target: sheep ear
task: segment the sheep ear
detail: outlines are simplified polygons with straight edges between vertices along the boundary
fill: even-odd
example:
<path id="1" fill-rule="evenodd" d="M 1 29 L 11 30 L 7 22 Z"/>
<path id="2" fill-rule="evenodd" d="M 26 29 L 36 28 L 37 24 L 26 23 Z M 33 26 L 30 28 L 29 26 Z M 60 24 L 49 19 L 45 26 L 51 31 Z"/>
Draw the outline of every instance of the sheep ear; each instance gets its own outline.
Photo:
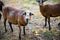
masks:
<path id="1" fill-rule="evenodd" d="M 3 6 L 4 6 L 4 4 L 1 0 L 0 2 L 0 5 Z"/>
<path id="2" fill-rule="evenodd" d="M 43 0 L 43 2 L 44 2 L 48 0 Z"/>
<path id="3" fill-rule="evenodd" d="M 23 15 L 26 15 L 26 12 L 24 12 Z"/>
<path id="4" fill-rule="evenodd" d="M 34 14 L 30 12 L 30 16 L 33 15 L 34 15 Z"/>

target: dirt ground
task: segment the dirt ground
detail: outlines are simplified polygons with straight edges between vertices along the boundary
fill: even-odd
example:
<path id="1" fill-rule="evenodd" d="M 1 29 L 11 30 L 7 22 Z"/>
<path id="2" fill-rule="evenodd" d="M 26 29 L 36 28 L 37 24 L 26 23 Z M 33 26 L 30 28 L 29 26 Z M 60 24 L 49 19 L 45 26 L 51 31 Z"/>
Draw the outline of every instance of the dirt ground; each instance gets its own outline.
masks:
<path id="1" fill-rule="evenodd" d="M 49 39 L 49 38 L 45 38 L 45 36 L 44 36 L 44 32 L 48 31 L 48 25 L 46 26 L 46 28 L 43 28 L 44 27 L 44 23 L 46 23 L 44 22 L 45 19 L 44 19 L 44 17 L 41 15 L 41 13 L 39 12 L 39 6 L 37 4 L 36 5 L 32 5 L 32 4 L 29 5 L 29 4 L 26 3 L 26 4 L 22 5 L 22 7 L 21 8 L 25 10 L 30 10 L 34 14 L 34 16 L 32 16 L 32 18 L 26 27 L 26 35 L 25 36 L 23 35 L 23 30 L 21 31 L 22 32 L 22 35 L 21 36 L 22 36 L 22 40 L 60 40 L 59 38 L 60 38 L 60 34 L 58 38 L 57 37 L 55 37 L 52 39 L 51 38 Z M 19 29 L 17 25 L 15 25 L 14 24 L 12 26 L 14 31 L 12 33 L 7 20 L 7 25 L 6 25 L 7 26 L 7 30 L 9 30 L 5 34 L 4 23 L 3 23 L 4 20 L 3 17 L 2 18 L 0 22 L 0 40 L 18 40 L 18 37 L 19 37 Z M 60 28 L 58 25 L 58 23 L 60 22 L 60 17 L 54 17 L 53 18 L 51 17 L 50 23 L 51 22 L 52 32 L 55 34 L 55 32 L 58 33 L 57 35 L 60 33 L 60 30 L 57 29 Z M 28 9 L 22 8 L 23 6 L 27 6 L 28 5 L 29 8 Z M 16 5 L 15 6 L 16 8 L 18 7 L 21 6 L 21 5 L 19 5 L 16 7 Z M 35 34 L 36 31 L 38 35 Z M 22 26 L 21 29 L 22 29 Z M 58 31 L 58 32 L 57 31 Z M 38 33 L 39 33 L 39 34 Z M 53 35 L 52 35 L 53 36 Z M 43 36 L 44 36 L 44 37 Z M 56 39 L 55 39 L 56 38 Z"/>

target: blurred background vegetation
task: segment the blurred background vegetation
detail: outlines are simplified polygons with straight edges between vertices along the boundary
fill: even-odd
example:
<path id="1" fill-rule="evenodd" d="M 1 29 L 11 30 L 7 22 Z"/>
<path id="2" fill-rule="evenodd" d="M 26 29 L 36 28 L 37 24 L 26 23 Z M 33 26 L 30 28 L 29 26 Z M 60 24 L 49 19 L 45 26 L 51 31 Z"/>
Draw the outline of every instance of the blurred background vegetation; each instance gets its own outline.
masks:
<path id="1" fill-rule="evenodd" d="M 31 6 L 33 5 L 37 6 L 39 4 L 35 1 L 37 0 L 0 0 L 3 1 L 5 5 L 9 5 L 10 7 L 10 5 L 17 8 L 21 8 L 27 10 L 28 9 L 32 9 Z M 60 3 L 60 0 L 49 0 L 44 3 L 46 4 L 53 4 Z"/>
<path id="2" fill-rule="evenodd" d="M 6 4 L 10 4 L 8 3 L 13 4 L 20 3 L 20 4 L 24 3 L 33 4 L 37 4 L 36 0 L 0 0 L 2 1 Z M 53 3 L 57 3 L 58 2 L 59 4 L 60 0 L 48 0 L 48 3 L 51 3 L 49 2 Z"/>

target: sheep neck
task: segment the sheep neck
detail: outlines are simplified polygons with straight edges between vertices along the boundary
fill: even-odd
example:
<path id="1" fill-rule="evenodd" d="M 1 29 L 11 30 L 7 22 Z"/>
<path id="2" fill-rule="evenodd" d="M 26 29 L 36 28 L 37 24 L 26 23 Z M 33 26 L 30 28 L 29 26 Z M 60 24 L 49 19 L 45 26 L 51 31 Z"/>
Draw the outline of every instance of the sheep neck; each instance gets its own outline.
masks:
<path id="1" fill-rule="evenodd" d="M 46 6 L 41 6 L 40 8 L 40 12 L 45 13 L 47 10 Z"/>

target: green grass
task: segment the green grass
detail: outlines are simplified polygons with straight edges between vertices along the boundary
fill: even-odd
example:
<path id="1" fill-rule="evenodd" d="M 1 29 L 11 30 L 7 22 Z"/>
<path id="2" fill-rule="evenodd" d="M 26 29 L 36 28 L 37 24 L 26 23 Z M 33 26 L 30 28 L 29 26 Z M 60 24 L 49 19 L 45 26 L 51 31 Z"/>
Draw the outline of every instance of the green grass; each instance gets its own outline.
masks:
<path id="1" fill-rule="evenodd" d="M 36 5 L 38 3 L 36 1 L 28 0 L 23 1 L 28 4 L 31 4 Z"/>
<path id="2" fill-rule="evenodd" d="M 25 2 L 26 3 L 30 3 L 31 0 L 24 0 Z"/>
<path id="3" fill-rule="evenodd" d="M 47 31 L 43 34 L 48 38 L 52 38 L 53 34 L 51 31 Z"/>
<path id="4" fill-rule="evenodd" d="M 37 5 L 37 2 L 33 1 L 29 2 L 34 5 Z"/>
<path id="5" fill-rule="evenodd" d="M 51 1 L 56 2 L 58 0 L 53 0 Z"/>
<path id="6" fill-rule="evenodd" d="M 54 3 L 59 2 L 59 0 L 50 0 Z"/>
<path id="7" fill-rule="evenodd" d="M 27 10 L 30 9 L 29 7 L 25 6 L 21 8 Z"/>

